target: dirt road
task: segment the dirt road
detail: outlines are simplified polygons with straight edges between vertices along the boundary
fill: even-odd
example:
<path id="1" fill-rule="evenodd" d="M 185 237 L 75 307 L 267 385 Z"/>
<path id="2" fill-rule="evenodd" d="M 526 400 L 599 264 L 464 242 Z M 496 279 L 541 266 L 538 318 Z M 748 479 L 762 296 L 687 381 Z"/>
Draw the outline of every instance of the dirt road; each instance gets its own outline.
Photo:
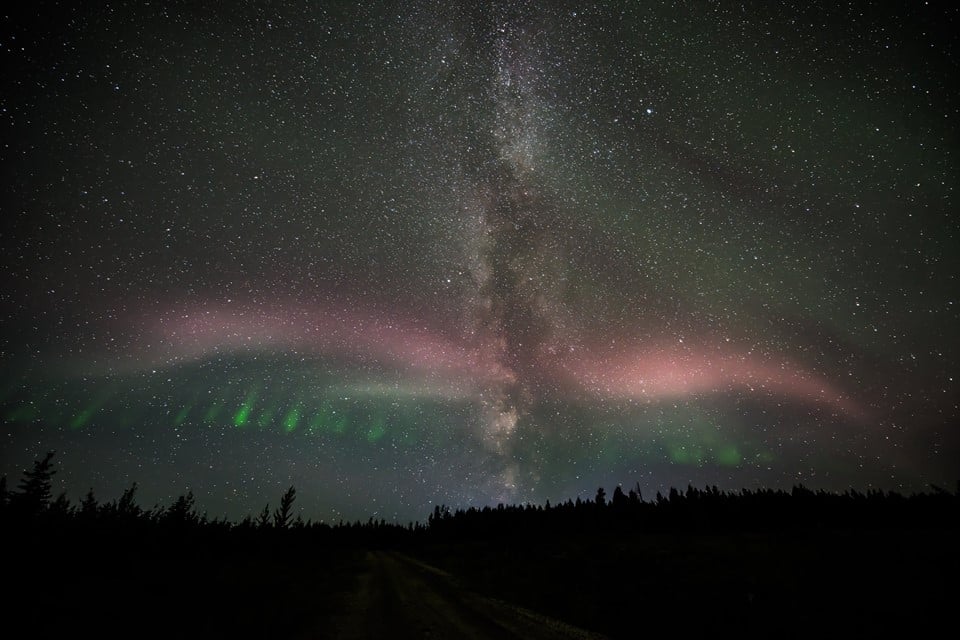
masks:
<path id="1" fill-rule="evenodd" d="M 471 640 L 501 638 L 545 639 L 550 638 L 581 639 L 596 639 L 601 637 L 513 605 L 481 596 L 461 587 L 452 576 L 408 557 L 390 552 L 369 552 L 365 559 L 365 569 L 360 576 L 358 588 L 346 600 L 343 610 L 321 634 L 325 637 L 353 640 L 363 638 L 436 639 L 459 638 Z"/>

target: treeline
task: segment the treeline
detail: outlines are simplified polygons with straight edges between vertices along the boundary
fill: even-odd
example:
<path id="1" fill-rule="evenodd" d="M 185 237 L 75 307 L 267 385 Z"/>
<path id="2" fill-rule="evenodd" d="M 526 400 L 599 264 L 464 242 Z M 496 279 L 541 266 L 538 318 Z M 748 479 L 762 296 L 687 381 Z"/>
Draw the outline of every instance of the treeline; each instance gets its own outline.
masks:
<path id="1" fill-rule="evenodd" d="M 175 531 L 230 536 L 234 538 L 285 535 L 305 540 L 325 536 L 351 543 L 389 545 L 418 540 L 485 538 L 526 534 L 559 536 L 577 533 L 687 531 L 692 532 L 797 530 L 823 528 L 894 528 L 911 529 L 957 527 L 960 522 L 960 485 L 955 493 L 933 486 L 930 492 L 907 495 L 879 490 L 833 493 L 797 486 L 788 491 L 771 489 L 722 491 L 715 486 L 701 489 L 690 486 L 684 491 L 671 488 L 666 496 L 658 492 L 653 500 L 644 500 L 638 486 L 626 492 L 616 486 L 610 499 L 601 487 L 592 500 L 571 500 L 555 505 L 504 505 L 453 510 L 437 505 L 425 524 L 410 522 L 404 527 L 381 519 L 333 524 L 305 520 L 293 511 L 297 491 L 291 486 L 280 498 L 275 509 L 267 504 L 257 516 L 250 515 L 236 522 L 198 512 L 192 492 L 179 496 L 172 504 L 145 509 L 137 505 L 135 483 L 117 499 L 100 503 L 90 490 L 78 504 L 71 503 L 63 493 L 53 499 L 54 453 L 49 453 L 24 474 L 16 490 L 8 490 L 5 476 L 0 481 L 0 521 L 9 526 L 126 533 Z"/>
<path id="2" fill-rule="evenodd" d="M 955 494 L 935 486 L 928 492 L 908 495 L 877 490 L 834 493 L 797 486 L 788 491 L 771 489 L 723 491 L 714 486 L 702 489 L 689 486 L 684 492 L 672 487 L 666 496 L 658 492 L 652 501 L 645 501 L 638 486 L 625 493 L 621 487 L 615 488 L 611 499 L 601 487 L 593 500 L 568 500 L 557 505 L 518 505 L 450 510 L 443 506 L 437 506 L 427 521 L 430 534 L 446 537 L 491 537 L 526 533 L 548 535 L 612 531 L 655 532 L 765 531 L 828 528 L 893 528 L 912 529 L 954 527 L 960 526 L 960 486 Z"/>
<path id="3" fill-rule="evenodd" d="M 237 540 L 273 539 L 282 534 L 286 540 L 314 540 L 320 535 L 356 544 L 391 544 L 424 529 L 421 524 L 411 522 L 405 527 L 372 518 L 365 522 L 340 522 L 334 525 L 306 520 L 294 512 L 297 491 L 292 485 L 281 495 L 275 509 L 268 503 L 256 516 L 249 515 L 239 521 L 209 516 L 197 509 L 192 491 L 181 495 L 168 506 L 158 505 L 145 509 L 137 503 L 137 484 L 133 483 L 117 500 L 99 502 L 91 489 L 76 505 L 64 493 L 52 498 L 53 477 L 56 473 L 51 452 L 25 472 L 16 490 L 8 490 L 6 476 L 0 478 L 0 523 L 15 530 L 54 530 L 73 533 L 107 535 L 117 534 L 131 536 L 174 533 L 186 537 L 229 538 Z"/>

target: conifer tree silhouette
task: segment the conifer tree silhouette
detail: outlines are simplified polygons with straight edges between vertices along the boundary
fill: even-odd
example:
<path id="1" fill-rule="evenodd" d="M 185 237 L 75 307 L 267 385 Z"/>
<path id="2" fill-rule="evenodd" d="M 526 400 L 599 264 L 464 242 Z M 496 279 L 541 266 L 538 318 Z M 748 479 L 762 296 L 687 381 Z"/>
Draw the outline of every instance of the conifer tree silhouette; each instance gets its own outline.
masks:
<path id="1" fill-rule="evenodd" d="M 90 488 L 80 503 L 80 514 L 85 518 L 93 518 L 97 513 L 99 507 L 92 488 Z"/>
<path id="2" fill-rule="evenodd" d="M 24 476 L 19 485 L 19 493 L 14 494 L 12 502 L 18 509 L 27 514 L 34 515 L 46 509 L 49 505 L 51 497 L 52 477 L 56 472 L 51 461 L 55 452 L 48 452 L 42 460 L 35 460 L 32 470 L 24 471 Z"/>
<path id="3" fill-rule="evenodd" d="M 50 515 L 56 518 L 65 519 L 74 514 L 74 509 L 67 497 L 65 492 L 61 492 L 58 496 L 49 506 L 48 511 Z"/>
<path id="4" fill-rule="evenodd" d="M 191 489 L 186 494 L 179 496 L 177 500 L 169 507 L 164 515 L 166 521 L 176 525 L 192 524 L 197 522 L 197 516 L 194 510 L 194 505 L 195 499 Z M 135 486 L 132 490 L 135 490 Z"/>
<path id="5" fill-rule="evenodd" d="M 288 527 L 292 516 L 291 509 L 296 496 L 296 492 L 294 486 L 290 486 L 281 499 L 279 508 L 273 513 L 273 520 L 274 526 L 278 529 L 284 529 Z"/>
<path id="6" fill-rule="evenodd" d="M 595 502 L 597 506 L 603 507 L 606 503 L 606 497 L 605 499 L 606 494 L 604 488 L 600 487 L 597 491 Z"/>
<path id="7" fill-rule="evenodd" d="M 259 529 L 265 529 L 271 526 L 269 502 L 264 507 L 259 516 L 257 520 L 257 525 Z"/>
<path id="8" fill-rule="evenodd" d="M 141 514 L 141 510 L 135 501 L 135 495 L 139 486 L 135 481 L 129 488 L 124 491 L 116 506 L 117 516 L 124 518 L 128 518 L 132 519 L 137 517 Z"/>
<path id="9" fill-rule="evenodd" d="M 629 500 L 619 485 L 614 490 L 612 498 L 612 505 L 617 508 L 624 508 Z"/>

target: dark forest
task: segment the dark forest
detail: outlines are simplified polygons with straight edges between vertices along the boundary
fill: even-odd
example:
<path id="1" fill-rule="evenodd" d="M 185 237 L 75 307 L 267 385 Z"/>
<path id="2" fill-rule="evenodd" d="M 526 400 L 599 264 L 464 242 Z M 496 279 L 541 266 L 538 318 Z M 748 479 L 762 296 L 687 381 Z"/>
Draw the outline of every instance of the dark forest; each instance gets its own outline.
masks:
<path id="1" fill-rule="evenodd" d="M 939 487 L 909 495 L 880 491 L 831 493 L 806 489 L 720 491 L 716 487 L 675 489 L 646 501 L 638 489 L 598 489 L 594 500 L 458 509 L 438 505 L 423 521 L 404 525 L 378 520 L 330 523 L 305 520 L 297 508 L 294 486 L 260 512 L 235 522 L 198 512 L 189 491 L 166 505 L 138 506 L 136 483 L 114 500 L 100 500 L 90 491 L 76 504 L 61 494 L 53 498 L 54 456 L 51 452 L 25 472 L 15 488 L 0 483 L 0 521 L 8 539 L 7 586 L 8 626 L 35 629 L 44 637 L 90 633 L 98 636 L 195 637 L 420 637 L 463 633 L 465 637 L 635 637 L 647 632 L 685 636 L 713 632 L 799 637 L 845 629 L 854 633 L 933 628 L 945 620 L 957 595 L 959 494 Z"/>

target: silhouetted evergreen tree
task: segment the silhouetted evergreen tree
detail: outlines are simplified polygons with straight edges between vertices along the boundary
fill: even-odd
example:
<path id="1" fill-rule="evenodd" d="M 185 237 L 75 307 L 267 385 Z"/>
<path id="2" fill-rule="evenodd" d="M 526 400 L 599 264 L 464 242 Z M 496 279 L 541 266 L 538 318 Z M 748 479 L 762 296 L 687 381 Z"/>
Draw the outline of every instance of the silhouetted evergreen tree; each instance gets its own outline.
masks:
<path id="1" fill-rule="evenodd" d="M 74 510 L 67 497 L 65 492 L 61 492 L 55 500 L 50 505 L 48 509 L 48 513 L 55 518 L 65 519 L 73 514 Z"/>
<path id="2" fill-rule="evenodd" d="M 127 519 L 134 519 L 140 516 L 142 512 L 141 508 L 135 503 L 135 497 L 138 487 L 135 481 L 129 488 L 124 491 L 116 506 L 116 513 L 117 517 Z M 190 496 L 192 501 L 192 493 Z"/>
<path id="3" fill-rule="evenodd" d="M 265 529 L 270 527 L 271 523 L 271 520 L 269 504 L 268 502 L 264 507 L 259 516 L 257 520 L 257 525 L 259 529 Z"/>
<path id="4" fill-rule="evenodd" d="M 290 486 L 281 498 L 280 505 L 278 509 L 274 512 L 273 519 L 275 528 L 280 529 L 284 529 L 288 527 L 292 516 L 291 509 L 296 496 L 296 492 L 294 486 Z"/>
<path id="5" fill-rule="evenodd" d="M 80 506 L 80 513 L 82 517 L 90 519 L 94 518 L 97 514 L 98 509 L 98 505 L 92 488 L 90 488 L 87 493 L 81 501 Z"/>
<path id="6" fill-rule="evenodd" d="M 612 506 L 619 509 L 626 507 L 628 500 L 621 487 L 617 486 L 614 491 L 612 498 Z"/>
<path id="7" fill-rule="evenodd" d="M 163 516 L 163 520 L 168 523 L 174 525 L 181 525 L 196 524 L 198 519 L 194 509 L 195 499 L 191 489 L 186 494 L 179 496 L 175 502 L 167 509 Z"/>
<path id="8" fill-rule="evenodd" d="M 42 460 L 35 460 L 32 470 L 24 471 L 24 476 L 19 485 L 19 493 L 15 493 L 11 502 L 22 513 L 33 515 L 45 510 L 48 506 L 51 498 L 52 476 L 57 472 L 53 467 L 52 460 L 55 452 L 48 452 Z"/>
<path id="9" fill-rule="evenodd" d="M 426 527 L 416 523 L 404 528 L 379 519 L 334 525 L 314 524 L 293 513 L 296 491 L 292 485 L 283 495 L 275 512 L 267 504 L 256 519 L 249 516 L 239 524 L 196 515 L 192 491 L 179 497 L 172 505 L 145 511 L 136 505 L 136 482 L 117 500 L 99 506 L 91 488 L 75 509 L 63 494 L 51 503 L 52 452 L 26 472 L 17 492 L 9 493 L 0 478 L 0 506 L 7 502 L 5 523 L 45 513 L 25 531 L 32 531 L 37 522 L 60 522 L 99 534 L 114 532 L 139 535 L 153 527 L 168 525 L 189 525 L 189 534 L 234 532 L 236 536 L 249 535 L 253 529 L 324 533 L 351 544 L 382 543 L 405 539 L 456 539 L 461 536 L 481 539 L 522 535 L 680 531 L 760 531 L 838 527 L 883 528 L 956 526 L 960 519 L 960 495 L 932 486 L 931 492 L 907 496 L 873 489 L 865 493 L 852 490 L 839 494 L 797 486 L 789 490 L 759 489 L 724 492 L 715 486 L 699 489 L 689 485 L 683 492 L 671 487 L 666 497 L 658 491 L 654 502 L 643 502 L 638 485 L 627 494 L 617 485 L 609 502 L 603 487 L 598 488 L 594 501 L 578 498 L 545 507 L 527 504 L 453 510 L 438 504 L 429 515 Z"/>

